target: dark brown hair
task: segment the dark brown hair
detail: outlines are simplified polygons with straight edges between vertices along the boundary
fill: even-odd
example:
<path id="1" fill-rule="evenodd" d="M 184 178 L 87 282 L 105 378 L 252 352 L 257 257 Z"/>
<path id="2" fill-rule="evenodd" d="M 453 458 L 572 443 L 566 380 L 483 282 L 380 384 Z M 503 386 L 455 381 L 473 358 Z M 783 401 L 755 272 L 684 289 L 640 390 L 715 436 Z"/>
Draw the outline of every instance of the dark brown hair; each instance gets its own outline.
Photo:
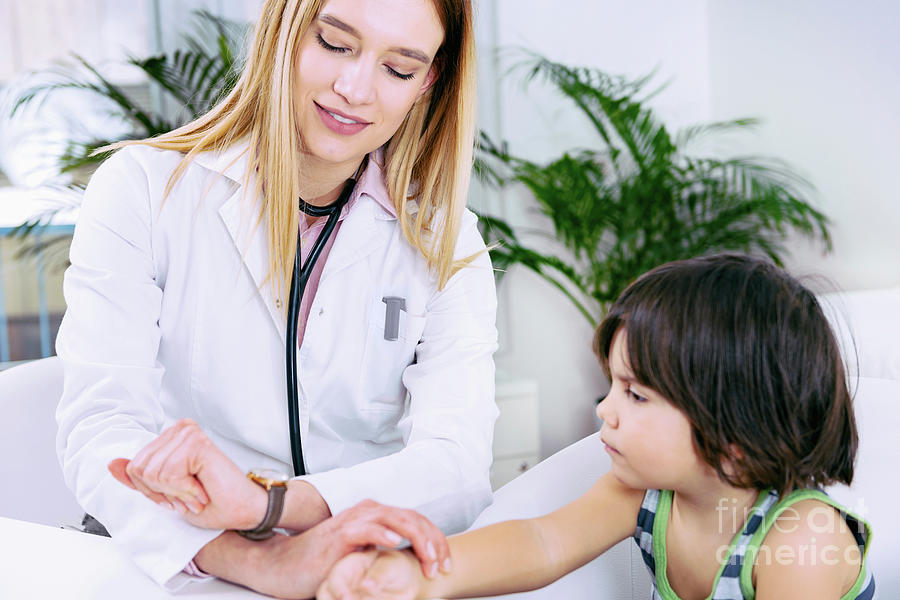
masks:
<path id="1" fill-rule="evenodd" d="M 719 255 L 667 263 L 648 272 L 631 284 L 613 305 L 595 333 L 594 348 L 606 373 L 613 336 L 621 327 L 627 334 L 627 361 L 637 380 L 660 394 L 685 413 L 692 427 L 694 445 L 700 455 L 729 484 L 744 488 L 775 489 L 781 493 L 838 482 L 851 483 L 858 440 L 852 404 L 837 341 L 814 295 L 786 272 L 762 260 L 738 255 Z"/>

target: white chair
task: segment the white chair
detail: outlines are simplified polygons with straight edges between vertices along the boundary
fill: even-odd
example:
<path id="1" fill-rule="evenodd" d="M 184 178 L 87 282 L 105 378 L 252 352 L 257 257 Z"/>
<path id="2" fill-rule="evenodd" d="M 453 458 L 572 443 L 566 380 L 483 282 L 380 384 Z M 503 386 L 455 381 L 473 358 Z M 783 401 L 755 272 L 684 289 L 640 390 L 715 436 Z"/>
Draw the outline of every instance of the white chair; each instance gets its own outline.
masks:
<path id="1" fill-rule="evenodd" d="M 62 366 L 58 358 L 51 357 L 11 368 L 0 373 L 0 413 L 2 417 L 0 428 L 0 473 L 3 489 L 0 495 L 0 516 L 50 525 L 71 524 L 80 523 L 83 511 L 65 484 L 55 451 L 56 424 L 54 415 L 62 390 Z"/>

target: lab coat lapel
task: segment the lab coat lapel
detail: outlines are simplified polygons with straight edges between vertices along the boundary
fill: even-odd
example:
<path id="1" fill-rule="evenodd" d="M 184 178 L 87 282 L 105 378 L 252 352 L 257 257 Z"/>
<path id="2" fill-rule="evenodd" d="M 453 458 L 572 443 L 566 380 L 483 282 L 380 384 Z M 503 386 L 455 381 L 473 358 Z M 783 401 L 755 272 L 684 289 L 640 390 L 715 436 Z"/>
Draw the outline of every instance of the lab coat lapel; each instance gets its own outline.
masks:
<path id="1" fill-rule="evenodd" d="M 372 198 L 363 194 L 358 198 L 355 206 L 348 212 L 341 225 L 336 239 L 327 259 L 320 282 L 324 282 L 331 276 L 353 264 L 365 258 L 378 249 L 386 245 L 388 241 L 388 233 L 394 228 L 385 226 L 383 219 L 377 219 L 376 214 L 384 212 Z"/>
<path id="2" fill-rule="evenodd" d="M 283 300 L 273 298 L 271 281 L 266 281 L 269 267 L 268 260 L 269 252 L 264 221 L 257 224 L 259 211 L 258 200 L 245 198 L 244 177 L 248 161 L 248 145 L 245 139 L 220 152 L 212 151 L 199 153 L 194 160 L 197 164 L 223 176 L 233 182 L 232 194 L 219 209 L 219 213 L 233 241 L 239 255 L 265 305 L 279 336 L 283 342 L 285 338 L 285 320 L 282 309 Z M 254 179 L 252 173 L 249 182 L 251 191 L 254 187 Z"/>
<path id="3" fill-rule="evenodd" d="M 283 343 L 285 339 L 285 319 L 282 307 L 286 301 L 273 297 L 271 280 L 266 281 L 269 269 L 268 258 L 269 252 L 264 221 L 257 224 L 258 207 L 256 202 L 244 202 L 243 187 L 238 186 L 233 194 L 220 209 L 219 213 L 252 280 L 265 305 L 265 306 Z"/>

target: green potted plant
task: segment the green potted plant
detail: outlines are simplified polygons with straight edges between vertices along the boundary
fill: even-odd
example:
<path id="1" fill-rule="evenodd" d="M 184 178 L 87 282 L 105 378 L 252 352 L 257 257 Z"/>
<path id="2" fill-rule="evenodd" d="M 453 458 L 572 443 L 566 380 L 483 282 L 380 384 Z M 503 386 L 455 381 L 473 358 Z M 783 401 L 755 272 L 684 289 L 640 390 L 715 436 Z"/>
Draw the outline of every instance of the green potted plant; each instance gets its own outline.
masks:
<path id="1" fill-rule="evenodd" d="M 831 248 L 826 216 L 814 208 L 808 198 L 813 186 L 777 159 L 754 156 L 722 158 L 696 156 L 690 152 L 693 143 L 707 135 L 745 129 L 757 123 L 750 118 L 690 127 L 673 135 L 647 104 L 645 89 L 650 77 L 634 80 L 612 77 L 597 69 L 572 67 L 531 55 L 524 63 L 526 81 L 546 79 L 587 118 L 597 135 L 597 147 L 570 151 L 544 165 L 514 155 L 506 145 L 481 136 L 478 170 L 482 177 L 499 185 L 522 184 L 530 190 L 538 208 L 552 223 L 553 235 L 561 245 L 560 253 L 539 252 L 523 243 L 516 231 L 500 219 L 484 218 L 487 236 L 500 243 L 492 255 L 500 268 L 517 262 L 531 269 L 565 294 L 593 326 L 623 289 L 640 274 L 663 262 L 720 251 L 767 254 L 776 264 L 783 264 L 785 234 L 790 230 L 821 241 Z"/>

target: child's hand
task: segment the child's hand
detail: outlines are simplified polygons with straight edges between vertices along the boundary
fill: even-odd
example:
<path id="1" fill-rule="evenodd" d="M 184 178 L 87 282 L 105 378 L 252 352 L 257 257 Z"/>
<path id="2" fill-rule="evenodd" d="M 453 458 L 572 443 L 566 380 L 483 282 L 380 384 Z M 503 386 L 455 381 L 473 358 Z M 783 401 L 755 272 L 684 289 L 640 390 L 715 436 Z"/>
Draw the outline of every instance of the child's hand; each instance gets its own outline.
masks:
<path id="1" fill-rule="evenodd" d="M 316 596 L 317 600 L 344 600 L 376 598 L 390 600 L 412 600 L 418 597 L 424 580 L 421 573 L 417 559 L 407 551 L 373 551 L 351 553 L 337 563 L 317 590 Z"/>

